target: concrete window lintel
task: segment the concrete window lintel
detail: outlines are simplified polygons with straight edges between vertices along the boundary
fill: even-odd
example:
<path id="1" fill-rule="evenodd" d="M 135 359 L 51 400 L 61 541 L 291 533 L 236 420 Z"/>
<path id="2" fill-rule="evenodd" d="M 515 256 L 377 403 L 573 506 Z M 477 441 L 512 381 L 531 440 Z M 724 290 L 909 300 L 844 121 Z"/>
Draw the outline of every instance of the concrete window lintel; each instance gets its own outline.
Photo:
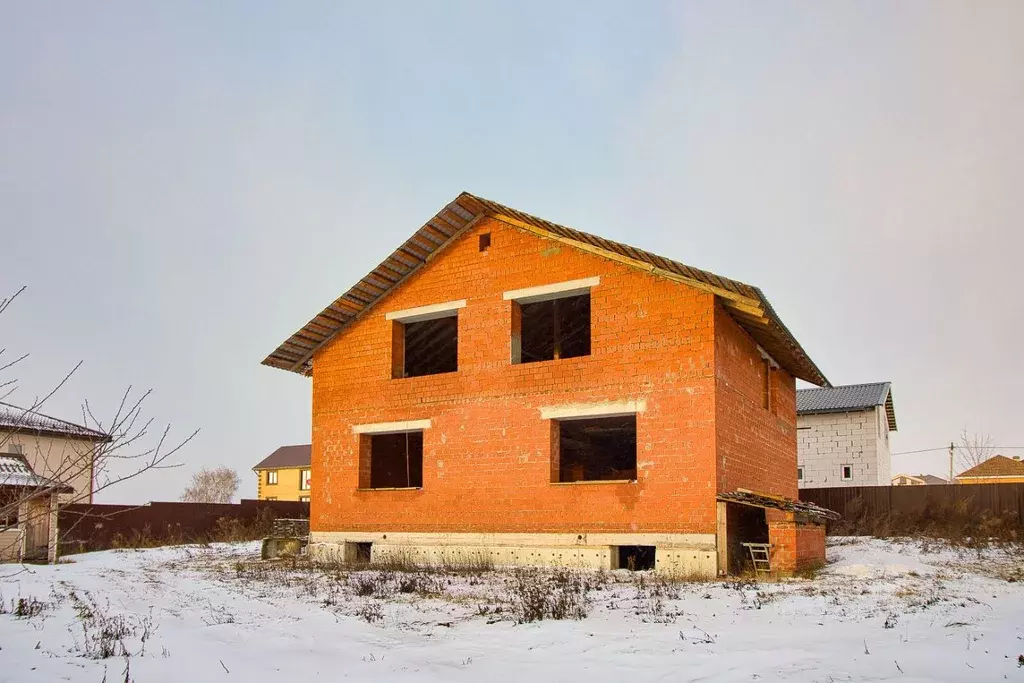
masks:
<path id="1" fill-rule="evenodd" d="M 600 277 L 590 277 L 592 278 L 581 279 L 508 291 L 503 293 L 503 299 L 516 301 L 520 303 L 532 303 L 584 294 L 589 292 L 591 288 L 596 287 L 600 282 Z"/>
<path id="2" fill-rule="evenodd" d="M 646 401 L 642 399 L 616 402 L 606 402 L 582 404 L 569 404 L 557 406 L 539 407 L 541 418 L 551 420 L 562 420 L 581 419 L 601 417 L 613 417 L 637 414 L 645 412 L 646 408 Z"/>
<path id="3" fill-rule="evenodd" d="M 452 301 L 389 312 L 385 316 L 386 320 L 392 320 L 405 323 L 419 322 L 453 316 L 457 310 L 466 307 L 466 300 Z"/>
<path id="4" fill-rule="evenodd" d="M 387 434 L 423 430 L 430 428 L 431 424 L 430 419 L 416 420 L 353 425 L 352 430 L 354 434 Z"/>

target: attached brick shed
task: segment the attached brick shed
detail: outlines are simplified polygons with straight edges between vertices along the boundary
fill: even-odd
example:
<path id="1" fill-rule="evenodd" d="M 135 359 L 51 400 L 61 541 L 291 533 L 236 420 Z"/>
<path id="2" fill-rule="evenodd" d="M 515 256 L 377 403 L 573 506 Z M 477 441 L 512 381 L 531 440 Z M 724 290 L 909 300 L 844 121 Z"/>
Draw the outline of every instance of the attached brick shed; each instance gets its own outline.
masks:
<path id="1" fill-rule="evenodd" d="M 797 498 L 796 377 L 820 386 L 829 384 L 758 289 L 632 247 L 560 226 L 464 192 L 423 226 L 393 254 L 270 355 L 264 364 L 313 377 L 311 543 L 313 552 L 380 558 L 399 555 L 421 562 L 482 558 L 500 564 L 576 564 L 588 566 L 653 566 L 660 571 L 707 575 L 726 572 L 718 553 L 728 534 L 716 497 L 742 488 L 786 500 Z M 824 559 L 824 539 L 815 522 L 801 515 L 778 520 L 763 512 L 776 570 L 787 572 Z"/>

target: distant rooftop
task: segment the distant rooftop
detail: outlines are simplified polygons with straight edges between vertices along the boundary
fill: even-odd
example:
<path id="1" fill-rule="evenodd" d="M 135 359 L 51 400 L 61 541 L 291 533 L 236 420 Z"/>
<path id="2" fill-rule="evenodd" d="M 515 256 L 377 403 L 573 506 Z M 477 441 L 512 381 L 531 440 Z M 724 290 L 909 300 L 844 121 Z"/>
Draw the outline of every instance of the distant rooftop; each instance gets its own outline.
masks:
<path id="1" fill-rule="evenodd" d="M 0 430 L 51 436 L 60 436 L 98 441 L 110 441 L 111 437 L 104 433 L 81 425 L 50 416 L 37 411 L 16 406 L 8 403 L 0 402 Z"/>
<path id="2" fill-rule="evenodd" d="M 884 405 L 890 430 L 897 430 L 890 382 L 860 384 L 803 389 L 797 391 L 797 415 L 858 411 L 865 410 Z"/>
<path id="3" fill-rule="evenodd" d="M 252 470 L 278 469 L 302 467 L 309 467 L 311 460 L 311 443 L 301 445 L 293 445 L 280 447 L 256 465 Z"/>
<path id="4" fill-rule="evenodd" d="M 1024 462 L 1016 458 L 1011 458 L 1001 455 L 996 455 L 959 474 L 956 478 L 989 477 L 1024 477 Z"/>

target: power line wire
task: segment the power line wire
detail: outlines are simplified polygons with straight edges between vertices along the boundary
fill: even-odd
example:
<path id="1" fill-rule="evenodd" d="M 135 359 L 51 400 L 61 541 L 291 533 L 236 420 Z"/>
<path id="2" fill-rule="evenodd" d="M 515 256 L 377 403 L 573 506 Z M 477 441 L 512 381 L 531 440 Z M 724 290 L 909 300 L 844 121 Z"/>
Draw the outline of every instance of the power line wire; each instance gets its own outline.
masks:
<path id="1" fill-rule="evenodd" d="M 944 446 L 942 447 L 923 449 L 912 451 L 893 453 L 890 455 L 901 455 L 940 451 L 948 451 L 950 446 Z M 986 449 L 997 450 L 1020 450 L 1024 449 L 1024 446 L 985 446 Z M 966 447 L 959 445 L 953 445 L 954 449 L 962 450 Z"/>

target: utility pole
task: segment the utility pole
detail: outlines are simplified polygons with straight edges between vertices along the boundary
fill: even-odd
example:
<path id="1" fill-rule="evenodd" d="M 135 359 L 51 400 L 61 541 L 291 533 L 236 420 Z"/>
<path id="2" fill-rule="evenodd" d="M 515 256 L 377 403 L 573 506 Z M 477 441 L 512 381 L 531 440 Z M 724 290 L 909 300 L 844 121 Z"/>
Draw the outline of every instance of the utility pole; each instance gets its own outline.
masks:
<path id="1" fill-rule="evenodd" d="M 954 444 L 951 442 L 949 446 L 949 483 L 951 484 L 955 483 L 954 480 Z"/>

